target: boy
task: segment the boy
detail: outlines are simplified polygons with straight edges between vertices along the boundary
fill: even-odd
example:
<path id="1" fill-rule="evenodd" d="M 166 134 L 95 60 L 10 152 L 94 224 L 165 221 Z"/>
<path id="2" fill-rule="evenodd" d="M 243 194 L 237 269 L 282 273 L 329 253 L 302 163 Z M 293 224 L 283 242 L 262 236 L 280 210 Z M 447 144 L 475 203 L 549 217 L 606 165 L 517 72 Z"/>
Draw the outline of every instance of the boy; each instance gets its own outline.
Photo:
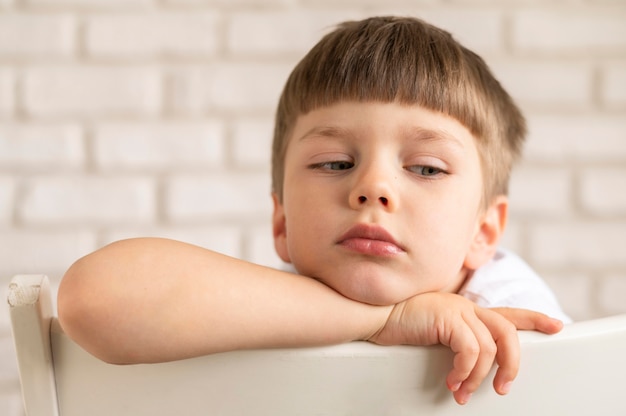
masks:
<path id="1" fill-rule="evenodd" d="M 166 361 L 234 349 L 322 345 L 362 339 L 381 344 L 448 345 L 455 353 L 454 366 L 445 380 L 458 403 L 465 404 L 496 361 L 499 365 L 493 384 L 499 394 L 507 393 L 519 367 L 519 348 L 515 329 L 536 329 L 550 334 L 559 331 L 562 323 L 537 312 L 519 309 L 485 309 L 457 293 L 490 306 L 527 307 L 524 302 L 510 304 L 499 287 L 509 279 L 507 266 L 518 261 L 512 254 L 495 251 L 507 220 L 507 183 L 512 162 L 518 157 L 525 130 L 522 116 L 479 57 L 456 43 L 447 33 L 415 19 L 374 18 L 344 24 L 321 40 L 296 67 L 287 82 L 278 106 L 273 151 L 274 244 L 280 257 L 294 266 L 298 275 L 255 265 L 179 242 L 159 239 L 132 239 L 111 244 L 77 261 L 67 272 L 58 291 L 59 319 L 65 331 L 86 349 L 107 362 L 126 363 Z M 538 310 L 561 312 L 548 289 L 530 272 L 522 270 L 521 279 L 514 279 L 513 286 L 531 294 L 525 298 L 545 300 Z M 499 274 L 498 285 L 494 288 L 492 276 Z"/>

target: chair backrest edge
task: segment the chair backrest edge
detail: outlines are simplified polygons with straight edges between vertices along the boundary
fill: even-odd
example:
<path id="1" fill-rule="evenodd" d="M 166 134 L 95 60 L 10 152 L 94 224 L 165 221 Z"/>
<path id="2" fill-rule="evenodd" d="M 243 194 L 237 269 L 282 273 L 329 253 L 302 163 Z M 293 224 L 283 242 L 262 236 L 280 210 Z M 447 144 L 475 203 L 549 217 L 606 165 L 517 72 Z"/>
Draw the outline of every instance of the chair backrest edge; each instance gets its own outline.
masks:
<path id="1" fill-rule="evenodd" d="M 11 323 L 20 377 L 24 407 L 28 416 L 58 416 L 58 406 L 51 346 L 50 341 L 50 324 L 53 314 L 51 295 L 47 275 L 15 275 L 11 281 L 7 299 L 9 306 Z"/>

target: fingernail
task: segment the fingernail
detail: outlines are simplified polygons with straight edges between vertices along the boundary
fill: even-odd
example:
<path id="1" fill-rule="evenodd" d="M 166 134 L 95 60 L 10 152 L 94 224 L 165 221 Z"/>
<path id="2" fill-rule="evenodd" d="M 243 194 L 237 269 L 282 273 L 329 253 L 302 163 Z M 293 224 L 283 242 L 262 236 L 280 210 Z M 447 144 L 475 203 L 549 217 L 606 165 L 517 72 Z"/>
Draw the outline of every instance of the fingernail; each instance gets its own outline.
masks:
<path id="1" fill-rule="evenodd" d="M 512 384 L 510 381 L 503 384 L 500 389 L 500 393 L 503 394 L 508 394 L 511 388 Z"/>
<path id="2" fill-rule="evenodd" d="M 458 391 L 462 383 L 460 382 L 457 383 L 449 386 L 449 390 L 453 392 L 454 392 Z"/>
<path id="3" fill-rule="evenodd" d="M 470 399 L 472 395 L 470 392 L 469 394 L 465 394 L 460 397 L 458 403 L 459 401 L 459 404 L 463 405 L 467 404 Z"/>

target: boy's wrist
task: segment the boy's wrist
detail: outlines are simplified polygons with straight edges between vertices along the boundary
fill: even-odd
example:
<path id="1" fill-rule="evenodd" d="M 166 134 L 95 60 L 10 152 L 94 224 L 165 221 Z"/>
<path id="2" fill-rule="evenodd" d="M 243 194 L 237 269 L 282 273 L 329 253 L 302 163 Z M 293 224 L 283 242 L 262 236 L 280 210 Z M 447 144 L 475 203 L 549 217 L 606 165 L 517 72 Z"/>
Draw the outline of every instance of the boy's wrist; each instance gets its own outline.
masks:
<path id="1" fill-rule="evenodd" d="M 371 306 L 375 308 L 374 315 L 375 315 L 374 319 L 370 321 L 369 329 L 360 340 L 371 342 L 373 343 L 380 344 L 379 339 L 381 333 L 385 331 L 391 317 L 393 313 L 396 313 L 396 308 L 401 307 L 401 303 L 396 305 L 382 306 Z"/>

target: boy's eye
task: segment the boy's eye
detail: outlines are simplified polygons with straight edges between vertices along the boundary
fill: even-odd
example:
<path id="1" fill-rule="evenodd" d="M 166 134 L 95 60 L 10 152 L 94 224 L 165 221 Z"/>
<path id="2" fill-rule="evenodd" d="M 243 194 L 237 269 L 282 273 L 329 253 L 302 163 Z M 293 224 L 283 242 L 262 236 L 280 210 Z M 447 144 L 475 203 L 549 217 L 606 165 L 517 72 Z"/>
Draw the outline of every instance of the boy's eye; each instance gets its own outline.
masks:
<path id="1" fill-rule="evenodd" d="M 432 166 L 418 165 L 414 165 L 416 166 L 411 166 L 407 168 L 410 171 L 417 174 L 422 176 L 429 177 L 436 176 L 440 174 L 445 173 L 442 169 Z"/>
<path id="2" fill-rule="evenodd" d="M 354 165 L 354 163 L 347 161 L 332 161 L 326 162 L 318 163 L 311 166 L 315 169 L 336 170 L 344 170 L 351 169 Z"/>

